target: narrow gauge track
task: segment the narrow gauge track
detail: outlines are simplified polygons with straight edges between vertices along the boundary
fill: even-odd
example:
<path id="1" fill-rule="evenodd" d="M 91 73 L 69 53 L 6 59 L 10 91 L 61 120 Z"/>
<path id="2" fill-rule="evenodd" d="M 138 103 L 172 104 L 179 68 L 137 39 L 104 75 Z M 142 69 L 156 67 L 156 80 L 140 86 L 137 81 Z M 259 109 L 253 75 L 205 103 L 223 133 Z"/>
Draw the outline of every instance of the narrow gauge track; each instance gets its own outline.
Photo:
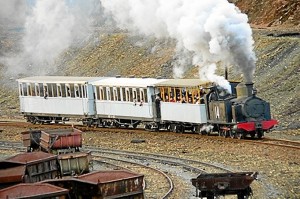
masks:
<path id="1" fill-rule="evenodd" d="M 164 177 L 169 179 L 169 185 L 171 185 L 173 179 L 178 182 L 174 188 L 174 192 L 171 197 L 174 195 L 180 198 L 193 198 L 194 190 L 195 188 L 191 185 L 190 179 L 197 176 L 201 173 L 214 172 L 232 172 L 232 170 L 213 164 L 204 162 L 185 159 L 175 157 L 171 156 L 161 155 L 149 153 L 144 153 L 111 149 L 106 149 L 89 146 L 85 146 L 83 150 L 91 151 L 93 156 L 97 158 L 106 160 L 105 163 L 106 163 L 108 159 L 111 163 L 112 160 L 114 165 L 121 165 L 117 162 L 121 162 L 122 168 L 124 163 L 134 164 L 134 167 L 130 166 L 125 166 L 132 171 L 144 174 L 145 176 L 146 184 L 148 183 L 149 187 L 145 190 L 146 198 L 168 198 L 173 185 L 169 190 L 164 196 L 160 196 L 166 191 L 161 191 L 165 189 L 166 185 L 165 179 L 161 179 L 144 169 L 140 171 L 140 166 L 148 168 L 150 167 L 157 172 L 157 170 L 161 173 L 168 173 L 171 177 Z"/>
<path id="2" fill-rule="evenodd" d="M 147 160 L 152 160 L 160 162 L 164 164 L 166 164 L 176 166 L 180 166 L 186 170 L 193 172 L 200 173 L 210 173 L 229 172 L 233 172 L 232 170 L 223 166 L 211 163 L 181 158 L 177 157 L 158 154 L 128 151 L 112 149 L 94 147 L 85 145 L 83 148 L 85 150 L 90 151 L 93 153 L 116 155 L 142 161 Z"/>
<path id="3" fill-rule="evenodd" d="M 0 141 L 0 150 L 13 150 L 21 152 L 25 152 L 26 151 L 26 147 L 23 147 L 22 143 L 20 142 L 4 141 Z"/>
<path id="4" fill-rule="evenodd" d="M 46 128 L 69 128 L 70 126 L 74 126 L 74 127 L 79 129 L 84 132 L 85 131 L 100 131 L 104 129 L 106 130 L 104 131 L 113 131 L 111 132 L 118 131 L 125 131 L 125 132 L 129 130 L 132 131 L 141 132 L 145 132 L 145 130 L 140 128 L 117 128 L 111 127 L 107 128 L 89 127 L 82 125 L 80 125 L 76 124 L 75 127 L 72 123 L 62 124 L 34 124 L 36 125 L 27 122 L 11 121 L 0 121 L 0 126 L 22 127 L 29 128 L 37 128 L 41 127 Z M 211 136 L 208 138 L 213 139 L 220 139 L 228 141 L 234 140 L 234 142 L 245 142 L 273 146 L 296 149 L 300 149 L 300 142 L 288 140 L 278 139 L 268 138 L 266 137 L 260 140 L 254 139 L 240 139 L 242 140 L 237 139 L 225 138 L 217 136 Z M 198 136 L 202 136 L 207 137 L 206 135 L 196 135 Z M 168 132 L 163 132 L 166 133 Z"/>
<path id="5" fill-rule="evenodd" d="M 281 139 L 268 138 L 264 138 L 261 140 L 242 140 L 243 142 L 247 142 L 259 144 L 265 145 L 276 146 L 287 148 L 296 149 L 300 150 L 300 142 L 296 141 L 287 140 Z"/>
<path id="6" fill-rule="evenodd" d="M 143 174 L 145 179 L 144 180 L 144 186 L 145 198 L 160 198 L 164 199 L 169 197 L 170 196 L 172 192 L 174 187 L 173 182 L 170 176 L 169 176 L 162 171 L 158 169 L 142 164 L 131 161 L 126 160 L 124 159 L 108 157 L 106 156 L 93 154 L 93 158 L 94 164 L 96 163 L 103 164 L 107 164 L 112 170 L 112 168 L 129 170 L 138 173 Z M 157 186 L 157 183 L 159 183 L 159 186 Z"/>

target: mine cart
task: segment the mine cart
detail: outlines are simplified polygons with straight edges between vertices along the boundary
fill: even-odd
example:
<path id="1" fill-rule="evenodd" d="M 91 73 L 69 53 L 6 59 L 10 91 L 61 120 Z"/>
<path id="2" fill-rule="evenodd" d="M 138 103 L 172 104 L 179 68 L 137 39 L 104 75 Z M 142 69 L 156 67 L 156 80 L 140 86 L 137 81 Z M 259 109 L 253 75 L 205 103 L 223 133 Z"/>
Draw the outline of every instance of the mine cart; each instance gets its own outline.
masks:
<path id="1" fill-rule="evenodd" d="M 61 199 L 65 199 L 69 198 L 69 194 L 68 196 L 69 190 L 65 189 L 45 183 L 24 183 L 18 185 L 12 186 L 5 189 L 0 190 L 0 198 L 5 198 L 10 199 L 14 198 L 31 199 L 43 199 L 50 198 Z"/>
<path id="2" fill-rule="evenodd" d="M 196 197 L 205 197 L 209 199 L 213 199 L 215 196 L 226 195 L 237 195 L 238 199 L 242 199 L 247 198 L 252 195 L 252 191 L 250 185 L 252 181 L 256 179 L 258 172 L 239 172 L 237 173 L 222 173 L 200 174 L 197 178 L 191 179 L 192 184 L 196 187 Z"/>
<path id="3" fill-rule="evenodd" d="M 82 133 L 80 130 L 73 128 L 69 129 L 63 129 L 43 130 L 41 132 L 41 140 L 40 144 L 42 149 L 47 152 L 53 152 L 62 153 L 79 151 L 79 148 L 82 147 Z"/>
<path id="4" fill-rule="evenodd" d="M 70 193 L 71 198 L 82 198 L 105 199 L 144 199 L 144 175 L 134 173 L 130 171 L 122 170 L 113 170 L 111 171 L 97 171 L 75 177 L 48 180 L 44 181 L 50 184 L 66 189 L 70 190 L 69 195 Z"/>
<path id="5" fill-rule="evenodd" d="M 59 177 L 59 171 L 57 159 L 57 156 L 52 154 L 41 152 L 34 152 L 28 153 L 18 154 L 5 160 L 0 163 L 1 167 L 5 168 L 4 172 L 5 178 L 3 178 L 12 182 L 21 182 L 30 183 L 42 181 L 46 179 L 53 179 Z M 17 165 L 16 168 L 13 164 Z"/>
<path id="6" fill-rule="evenodd" d="M 73 153 L 63 154 L 58 155 L 58 159 L 62 176 L 69 175 L 80 175 L 84 173 L 88 173 L 90 170 L 92 157 L 90 152 L 86 153 L 82 152 L 77 152 Z"/>

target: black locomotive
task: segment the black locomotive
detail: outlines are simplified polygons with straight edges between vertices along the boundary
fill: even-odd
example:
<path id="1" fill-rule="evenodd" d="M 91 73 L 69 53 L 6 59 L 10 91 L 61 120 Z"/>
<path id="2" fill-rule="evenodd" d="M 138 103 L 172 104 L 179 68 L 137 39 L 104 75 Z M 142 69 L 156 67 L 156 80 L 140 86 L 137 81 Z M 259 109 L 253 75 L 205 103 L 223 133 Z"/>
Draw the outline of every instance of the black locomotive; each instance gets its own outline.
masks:
<path id="1" fill-rule="evenodd" d="M 214 130 L 218 131 L 220 135 L 226 137 L 226 136 L 242 138 L 246 137 L 249 134 L 252 138 L 256 136 L 260 138 L 265 134 L 263 133 L 274 127 L 277 123 L 277 121 L 271 118 L 270 108 L 270 104 L 262 99 L 256 96 L 256 91 L 253 87 L 253 83 L 243 83 L 231 82 L 232 93 L 230 94 L 224 89 L 217 86 L 210 88 L 210 92 L 205 96 L 206 100 L 208 123 L 213 124 Z"/>

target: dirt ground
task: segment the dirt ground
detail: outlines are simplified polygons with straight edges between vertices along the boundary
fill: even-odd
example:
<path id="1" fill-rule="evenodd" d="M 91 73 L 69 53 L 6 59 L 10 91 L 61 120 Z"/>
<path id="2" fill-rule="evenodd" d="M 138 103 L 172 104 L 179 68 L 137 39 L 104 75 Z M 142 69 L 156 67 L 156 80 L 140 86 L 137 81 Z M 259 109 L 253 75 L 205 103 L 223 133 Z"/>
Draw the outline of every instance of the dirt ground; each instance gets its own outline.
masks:
<path id="1" fill-rule="evenodd" d="M 235 140 L 220 138 L 213 136 L 208 137 L 194 134 L 183 134 L 156 132 L 145 132 L 129 130 L 125 131 L 110 131 L 103 129 L 100 131 L 90 131 L 84 132 L 84 144 L 94 145 L 105 148 L 111 148 L 132 151 L 148 152 L 153 153 L 170 155 L 188 159 L 199 160 L 223 165 L 237 171 L 259 171 L 259 180 L 254 182 L 252 186 L 254 193 L 254 198 L 300 198 L 300 161 L 299 150 L 273 146 L 269 146 L 253 144 L 248 142 L 246 143 Z M 1 126 L 0 140 L 4 140 L 21 141 L 20 132 L 28 130 L 30 128 L 39 128 L 38 124 L 34 127 L 30 125 L 18 128 Z M 144 139 L 146 143 L 130 143 L 134 139 Z M 13 151 L 0 151 L 1 155 L 14 155 Z M 290 136 L 298 137 L 291 132 Z"/>

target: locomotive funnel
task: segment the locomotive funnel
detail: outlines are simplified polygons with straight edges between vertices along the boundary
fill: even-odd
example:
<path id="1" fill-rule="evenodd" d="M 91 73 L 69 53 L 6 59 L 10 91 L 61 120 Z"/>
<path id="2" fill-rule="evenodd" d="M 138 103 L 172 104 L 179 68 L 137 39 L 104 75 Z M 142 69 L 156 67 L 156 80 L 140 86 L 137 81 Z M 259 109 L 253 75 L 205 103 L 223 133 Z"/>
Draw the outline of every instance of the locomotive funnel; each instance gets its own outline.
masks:
<path id="1" fill-rule="evenodd" d="M 251 82 L 247 82 L 249 83 L 245 83 L 245 85 L 247 88 L 248 97 L 253 95 L 253 83 Z"/>
<path id="2" fill-rule="evenodd" d="M 252 96 L 253 88 L 253 84 L 252 82 L 246 83 L 242 83 L 242 82 L 240 83 L 236 86 L 237 98 L 243 98 L 247 97 Z"/>

